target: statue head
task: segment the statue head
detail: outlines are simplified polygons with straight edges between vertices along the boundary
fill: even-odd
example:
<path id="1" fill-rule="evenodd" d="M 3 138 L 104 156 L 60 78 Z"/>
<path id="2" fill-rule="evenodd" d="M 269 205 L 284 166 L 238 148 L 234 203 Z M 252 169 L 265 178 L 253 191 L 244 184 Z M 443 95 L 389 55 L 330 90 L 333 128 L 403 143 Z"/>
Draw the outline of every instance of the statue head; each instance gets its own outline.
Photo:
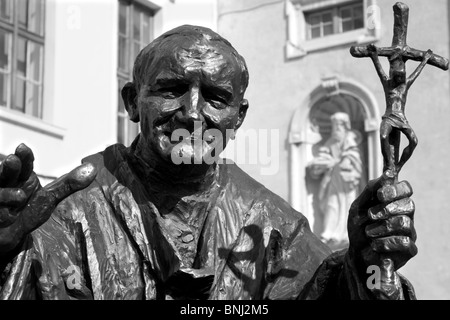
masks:
<path id="1" fill-rule="evenodd" d="M 127 83 L 122 90 L 122 96 L 131 121 L 140 122 L 141 132 L 139 143 L 150 151 L 154 155 L 165 161 L 172 161 L 174 152 L 193 158 L 201 158 L 215 147 L 222 151 L 229 139 L 230 132 L 238 129 L 244 120 L 248 106 L 244 96 L 248 83 L 248 74 L 246 63 L 229 42 L 213 31 L 203 27 L 185 25 L 169 31 L 157 38 L 140 52 L 135 61 L 133 72 L 133 82 Z M 223 137 L 217 137 L 219 132 Z"/>
<path id="2" fill-rule="evenodd" d="M 335 140 L 342 141 L 345 137 L 346 133 L 351 130 L 351 124 L 350 119 L 348 114 L 344 112 L 336 112 L 330 117 L 331 125 L 331 137 L 335 139 Z"/>

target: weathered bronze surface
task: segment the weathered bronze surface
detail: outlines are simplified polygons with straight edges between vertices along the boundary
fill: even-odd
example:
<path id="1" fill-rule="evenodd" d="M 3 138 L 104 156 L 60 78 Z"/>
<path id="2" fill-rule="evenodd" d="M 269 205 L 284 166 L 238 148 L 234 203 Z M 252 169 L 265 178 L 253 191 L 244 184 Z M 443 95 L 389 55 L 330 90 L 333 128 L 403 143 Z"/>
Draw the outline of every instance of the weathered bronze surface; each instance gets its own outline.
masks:
<path id="1" fill-rule="evenodd" d="M 429 64 L 444 70 L 448 70 L 449 60 L 434 54 L 431 50 L 423 51 L 411 48 L 406 44 L 409 12 L 409 8 L 406 4 L 399 2 L 393 6 L 394 16 L 393 41 L 391 47 L 379 48 L 372 44 L 365 47 L 351 47 L 350 52 L 355 58 L 370 57 L 373 62 L 384 89 L 386 101 L 386 111 L 382 118 L 380 130 L 381 149 L 384 161 L 383 174 L 386 178 L 382 184 L 387 186 L 397 182 L 399 173 L 404 164 L 408 161 L 417 145 L 418 140 L 405 115 L 405 109 L 408 91 L 425 66 Z M 394 262 L 389 258 L 383 258 L 382 271 L 386 275 L 393 274 L 395 267 Z M 415 71 L 407 79 L 405 64 L 407 60 L 421 61 Z M 390 66 L 389 76 L 385 74 L 378 56 L 384 56 L 388 58 Z M 403 151 L 399 159 L 400 134 L 402 133 L 407 137 L 409 144 Z M 374 291 L 375 295 L 380 298 L 384 298 L 386 293 Z M 391 285 L 395 287 L 393 279 L 390 284 L 386 282 L 387 286 Z"/>
<path id="2" fill-rule="evenodd" d="M 348 221 L 349 249 L 333 253 L 310 230 L 307 220 L 286 202 L 244 173 L 234 164 L 205 161 L 213 148 L 226 145 L 230 136 L 226 132 L 238 130 L 247 114 L 248 102 L 243 98 L 249 78 L 245 61 L 227 41 L 209 29 L 192 26 L 181 26 L 157 38 L 138 55 L 134 68 L 134 80 L 123 88 L 122 95 L 131 120 L 140 122 L 141 132 L 130 147 L 115 145 L 83 160 L 84 164 L 48 186 L 41 187 L 33 171 L 33 152 L 23 144 L 2 162 L 0 170 L 0 299 L 348 299 L 368 299 L 382 297 L 393 299 L 414 299 L 413 287 L 395 271 L 416 254 L 411 188 L 406 181 L 382 186 L 385 176 L 370 182 L 351 207 Z M 375 295 L 368 283 L 368 270 L 382 266 L 385 258 L 393 259 L 395 267 L 390 274 L 381 273 L 373 284 L 383 296 Z M 189 136 L 173 141 L 173 134 L 182 128 Z M 174 164 L 173 156 L 181 156 L 191 163 Z M 206 134 L 213 129 L 221 133 L 221 137 Z"/>

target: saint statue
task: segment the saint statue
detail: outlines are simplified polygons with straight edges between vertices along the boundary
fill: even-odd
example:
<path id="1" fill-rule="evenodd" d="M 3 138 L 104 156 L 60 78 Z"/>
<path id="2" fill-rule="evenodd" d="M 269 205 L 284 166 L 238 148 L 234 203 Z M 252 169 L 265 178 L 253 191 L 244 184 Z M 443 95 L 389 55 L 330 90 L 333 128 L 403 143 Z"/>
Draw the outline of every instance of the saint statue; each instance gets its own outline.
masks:
<path id="1" fill-rule="evenodd" d="M 351 123 L 348 114 L 343 112 L 336 112 L 330 117 L 331 125 L 331 130 L 330 137 L 319 148 L 317 156 L 312 160 L 308 166 L 308 172 L 313 179 L 320 179 L 320 183 L 317 196 L 318 206 L 321 212 L 323 223 L 322 231 L 320 235 L 321 239 L 331 247 L 341 247 L 348 244 L 347 225 L 348 215 L 348 211 L 352 203 L 356 198 L 358 194 L 360 181 L 363 175 L 363 166 L 360 145 L 362 138 L 361 134 L 357 131 L 351 129 Z"/>

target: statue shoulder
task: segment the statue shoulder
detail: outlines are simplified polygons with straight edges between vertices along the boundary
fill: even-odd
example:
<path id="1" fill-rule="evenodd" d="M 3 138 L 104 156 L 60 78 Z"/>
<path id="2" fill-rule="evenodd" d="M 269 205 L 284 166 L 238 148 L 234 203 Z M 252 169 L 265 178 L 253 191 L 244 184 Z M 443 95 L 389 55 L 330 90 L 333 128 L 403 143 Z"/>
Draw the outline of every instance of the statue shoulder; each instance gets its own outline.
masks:
<path id="1" fill-rule="evenodd" d="M 235 164 L 223 164 L 221 171 L 222 179 L 224 174 L 226 175 L 225 186 L 227 190 L 229 190 L 234 201 L 238 201 L 247 207 L 249 211 L 253 211 L 256 215 L 263 211 L 271 221 L 274 217 L 280 217 L 285 220 L 289 220 L 298 221 L 306 218 L 299 212 L 292 208 L 290 204 L 284 199 L 270 190 L 250 176 Z M 259 210 L 261 212 L 255 212 Z"/>

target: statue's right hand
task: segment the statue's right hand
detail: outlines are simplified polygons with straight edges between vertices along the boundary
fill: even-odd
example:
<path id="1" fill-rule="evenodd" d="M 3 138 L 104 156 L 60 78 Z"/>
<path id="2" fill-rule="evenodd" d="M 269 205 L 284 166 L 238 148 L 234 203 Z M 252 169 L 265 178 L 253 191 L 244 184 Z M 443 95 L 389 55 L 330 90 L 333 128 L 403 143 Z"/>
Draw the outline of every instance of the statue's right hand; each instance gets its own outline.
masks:
<path id="1" fill-rule="evenodd" d="M 59 202 L 73 193 L 88 186 L 94 179 L 96 175 L 96 171 L 93 165 L 88 163 L 80 166 L 44 187 L 41 187 L 37 176 L 33 171 L 33 167 L 34 157 L 32 151 L 26 145 L 22 144 L 17 147 L 15 154 L 8 155 L 0 165 L 0 257 L 13 250 L 22 240 L 25 236 L 46 222 Z"/>

